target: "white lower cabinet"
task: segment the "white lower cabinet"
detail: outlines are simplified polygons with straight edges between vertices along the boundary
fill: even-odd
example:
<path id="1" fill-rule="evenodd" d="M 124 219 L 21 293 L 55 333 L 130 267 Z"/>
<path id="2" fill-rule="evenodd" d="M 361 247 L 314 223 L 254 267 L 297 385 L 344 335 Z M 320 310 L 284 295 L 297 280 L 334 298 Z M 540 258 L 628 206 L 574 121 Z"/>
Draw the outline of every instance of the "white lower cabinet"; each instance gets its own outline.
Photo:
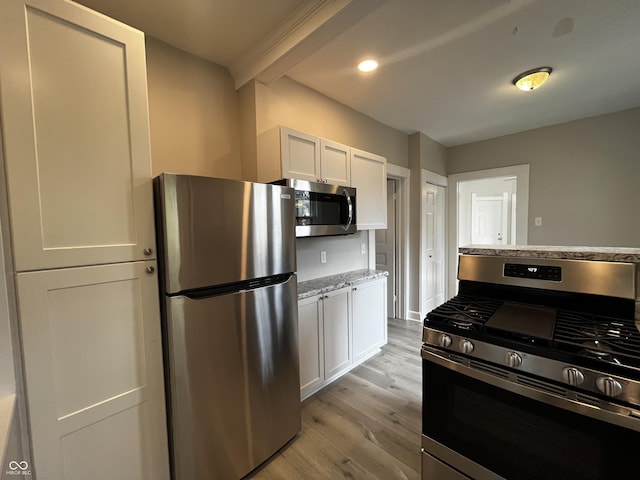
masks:
<path id="1" fill-rule="evenodd" d="M 352 287 L 352 292 L 353 358 L 354 363 L 358 363 L 369 357 L 380 349 L 380 347 L 387 343 L 386 294 L 386 276 Z"/>
<path id="2" fill-rule="evenodd" d="M 299 343 L 300 378 L 301 396 L 304 398 L 317 389 L 324 382 L 324 354 L 322 302 L 320 296 L 314 296 L 303 299 L 298 302 Z"/>
<path id="3" fill-rule="evenodd" d="M 147 261 L 21 273 L 16 274 L 33 454 L 33 466 L 38 479 L 53 480 L 105 480 L 120 479 L 143 480 L 168 480 L 169 476 L 157 281 L 155 261 Z"/>
<path id="4" fill-rule="evenodd" d="M 324 384 L 348 369 L 351 363 L 350 312 L 349 306 L 350 300 L 350 287 L 345 288 L 303 299 L 298 302 L 300 372 L 301 397 L 305 398 L 321 388 Z"/>
<path id="5" fill-rule="evenodd" d="M 299 300 L 298 305 L 300 374 L 301 398 L 305 399 L 377 352 L 387 341 L 386 314 L 386 278 L 382 277 L 353 286 L 349 286 Z"/>
<path id="6" fill-rule="evenodd" d="M 346 287 L 341 289 L 329 292 L 323 295 L 322 301 L 323 305 L 323 319 L 324 357 L 325 379 L 330 380 L 344 371 L 349 368 L 352 358 L 351 354 L 350 317 L 349 313 L 350 301 L 350 289 Z"/>

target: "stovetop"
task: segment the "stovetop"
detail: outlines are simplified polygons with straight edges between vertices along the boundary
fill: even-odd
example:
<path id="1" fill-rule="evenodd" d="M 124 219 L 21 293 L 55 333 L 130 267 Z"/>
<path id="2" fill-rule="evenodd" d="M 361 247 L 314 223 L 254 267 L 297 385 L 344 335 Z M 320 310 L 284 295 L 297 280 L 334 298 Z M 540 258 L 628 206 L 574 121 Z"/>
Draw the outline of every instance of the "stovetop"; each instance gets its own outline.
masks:
<path id="1" fill-rule="evenodd" d="M 640 334 L 634 320 L 630 318 L 617 318 L 562 309 L 548 309 L 551 313 L 545 311 L 546 316 L 539 319 L 549 323 L 550 335 L 537 333 L 526 328 L 505 329 L 503 325 L 493 328 L 492 323 L 498 317 L 497 313 L 506 306 L 518 308 L 517 303 L 504 301 L 500 299 L 477 297 L 460 294 L 428 313 L 424 323 L 426 328 L 432 328 L 478 340 L 510 346 L 521 347 L 538 355 L 569 359 L 573 363 L 581 363 L 637 370 L 635 376 L 640 377 Z M 538 319 L 534 318 L 529 323 L 534 324 Z M 548 317 L 553 314 L 553 323 Z M 530 306 L 522 304 L 526 308 Z"/>

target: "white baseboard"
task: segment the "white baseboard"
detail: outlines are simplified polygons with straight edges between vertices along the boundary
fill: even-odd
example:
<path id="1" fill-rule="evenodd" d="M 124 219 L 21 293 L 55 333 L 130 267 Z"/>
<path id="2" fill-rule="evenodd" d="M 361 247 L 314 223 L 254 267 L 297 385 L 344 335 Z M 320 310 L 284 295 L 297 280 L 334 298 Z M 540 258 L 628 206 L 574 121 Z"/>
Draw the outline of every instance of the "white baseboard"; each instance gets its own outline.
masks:
<path id="1" fill-rule="evenodd" d="M 407 319 L 408 320 L 422 322 L 423 319 L 422 318 L 420 314 L 420 312 L 411 310 L 408 312 Z"/>

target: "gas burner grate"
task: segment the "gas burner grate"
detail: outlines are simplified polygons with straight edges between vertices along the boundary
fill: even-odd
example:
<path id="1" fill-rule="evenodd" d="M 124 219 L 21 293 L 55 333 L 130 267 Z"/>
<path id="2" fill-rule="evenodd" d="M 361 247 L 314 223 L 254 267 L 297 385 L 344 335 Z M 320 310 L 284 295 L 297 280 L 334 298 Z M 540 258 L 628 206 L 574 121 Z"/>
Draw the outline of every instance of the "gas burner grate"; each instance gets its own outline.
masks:
<path id="1" fill-rule="evenodd" d="M 428 313 L 424 322 L 442 325 L 446 325 L 465 330 L 480 329 L 484 324 L 493 314 L 501 304 L 501 301 L 485 298 L 462 295 L 458 295 Z"/>
<path id="2" fill-rule="evenodd" d="M 557 317 L 554 340 L 558 348 L 566 349 L 577 353 L 582 356 L 597 359 L 616 364 L 630 364 L 640 369 L 640 333 L 635 324 L 634 320 L 606 317 L 583 313 L 564 311 L 560 310 Z"/>

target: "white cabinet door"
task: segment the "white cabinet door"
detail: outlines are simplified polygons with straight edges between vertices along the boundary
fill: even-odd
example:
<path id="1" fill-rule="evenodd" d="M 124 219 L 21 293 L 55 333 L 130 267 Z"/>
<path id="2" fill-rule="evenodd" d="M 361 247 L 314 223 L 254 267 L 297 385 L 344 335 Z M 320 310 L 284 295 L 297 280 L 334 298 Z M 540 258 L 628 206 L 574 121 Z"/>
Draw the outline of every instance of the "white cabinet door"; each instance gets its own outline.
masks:
<path id="1" fill-rule="evenodd" d="M 387 201 L 386 190 L 386 159 L 378 155 L 351 148 L 351 185 L 356 188 L 356 218 L 358 230 L 377 229 L 387 228 L 387 212 L 386 205 Z"/>
<path id="2" fill-rule="evenodd" d="M 378 351 L 387 341 L 386 296 L 386 276 L 352 287 L 353 356 L 354 363 L 362 361 Z"/>
<path id="3" fill-rule="evenodd" d="M 146 480 L 168 479 L 169 475 L 158 295 L 154 261 L 23 273 L 17 274 L 17 284 L 27 393 L 35 470 L 40 480 L 111 480 L 115 479 Z"/>
<path id="4" fill-rule="evenodd" d="M 305 180 L 313 182 L 319 182 L 321 178 L 320 153 L 320 138 L 285 127 L 281 127 L 281 148 L 282 170 L 284 178 L 292 178 Z"/>
<path id="5" fill-rule="evenodd" d="M 0 2 L 0 10 L 3 26 L 0 30 L 0 74 L 3 136 L 15 264 L 18 271 L 127 261 L 154 258 L 154 235 L 144 37 L 142 33 L 72 2 L 53 0 L 12 0 Z"/>
<path id="6" fill-rule="evenodd" d="M 322 299 L 323 305 L 324 347 L 324 362 L 325 378 L 328 380 L 348 369 L 351 363 L 350 308 L 349 298 L 350 296 L 350 287 L 347 287 L 324 294 Z"/>
<path id="7" fill-rule="evenodd" d="M 346 186 L 351 186 L 350 147 L 325 139 L 321 139 L 321 178 L 323 182 L 330 184 Z"/>
<path id="8" fill-rule="evenodd" d="M 322 302 L 319 296 L 314 296 L 298 301 L 299 343 L 300 379 L 301 393 L 301 397 L 304 398 L 318 387 L 324 380 L 324 368 L 322 306 Z"/>

